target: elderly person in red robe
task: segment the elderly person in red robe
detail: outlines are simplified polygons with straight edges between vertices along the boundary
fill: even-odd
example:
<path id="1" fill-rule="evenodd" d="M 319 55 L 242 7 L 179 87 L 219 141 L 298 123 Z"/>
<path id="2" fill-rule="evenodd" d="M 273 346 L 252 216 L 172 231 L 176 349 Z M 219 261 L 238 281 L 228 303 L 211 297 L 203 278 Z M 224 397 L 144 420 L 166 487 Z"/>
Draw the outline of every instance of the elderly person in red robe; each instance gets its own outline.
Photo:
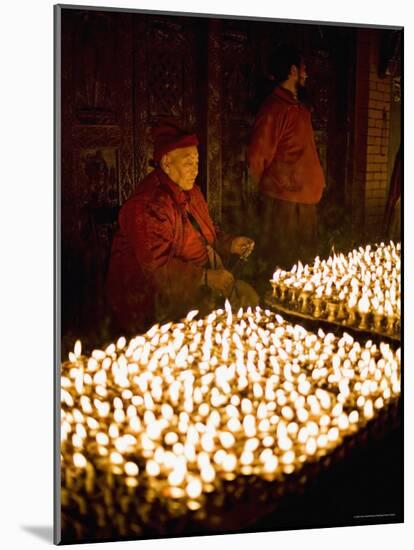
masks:
<path id="1" fill-rule="evenodd" d="M 109 302 L 121 328 L 128 332 L 143 330 L 153 323 L 176 319 L 183 316 L 191 309 L 198 309 L 204 314 L 215 306 L 211 295 L 239 299 L 237 305 L 258 305 L 258 296 L 247 283 L 235 280 L 232 274 L 224 266 L 221 258 L 233 254 L 247 256 L 254 248 L 254 241 L 246 237 L 233 237 L 223 234 L 212 222 L 206 201 L 195 182 L 198 172 L 198 141 L 196 136 L 187 134 L 173 126 L 166 126 L 153 129 L 155 170 L 142 180 L 134 193 L 121 208 L 119 216 L 119 230 L 113 241 L 107 281 L 107 291 Z"/>

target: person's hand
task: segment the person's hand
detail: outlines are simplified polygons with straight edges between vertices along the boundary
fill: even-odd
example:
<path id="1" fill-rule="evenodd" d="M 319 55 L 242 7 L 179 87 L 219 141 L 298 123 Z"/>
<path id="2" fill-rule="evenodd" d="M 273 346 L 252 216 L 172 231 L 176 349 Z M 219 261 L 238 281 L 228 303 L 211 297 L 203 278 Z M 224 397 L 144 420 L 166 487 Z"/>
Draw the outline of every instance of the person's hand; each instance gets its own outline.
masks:
<path id="1" fill-rule="evenodd" d="M 224 269 L 219 269 L 215 270 L 209 269 L 207 271 L 207 275 L 206 280 L 208 287 L 222 294 L 226 297 L 228 297 L 232 291 L 234 284 L 234 278 L 232 274 L 228 271 Z"/>
<path id="2" fill-rule="evenodd" d="M 254 249 L 255 243 L 252 239 L 242 236 L 238 236 L 240 237 L 235 237 L 232 241 L 231 246 L 231 250 L 230 248 L 231 253 L 239 255 L 243 258 L 247 258 L 251 253 Z"/>

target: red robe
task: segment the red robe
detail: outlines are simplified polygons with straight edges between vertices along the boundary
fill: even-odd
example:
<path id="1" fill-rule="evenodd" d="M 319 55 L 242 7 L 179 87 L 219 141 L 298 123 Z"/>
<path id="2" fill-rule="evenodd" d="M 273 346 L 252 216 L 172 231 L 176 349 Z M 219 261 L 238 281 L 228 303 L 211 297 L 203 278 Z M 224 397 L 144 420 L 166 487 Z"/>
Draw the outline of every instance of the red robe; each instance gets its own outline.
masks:
<path id="1" fill-rule="evenodd" d="M 304 204 L 317 204 L 321 197 L 324 185 L 324 176 L 316 148 L 309 109 L 295 99 L 293 94 L 281 87 L 277 87 L 264 103 L 259 112 L 255 122 L 247 152 L 247 158 L 250 174 L 254 182 L 259 185 L 259 189 L 262 194 L 280 200 Z"/>
<path id="2" fill-rule="evenodd" d="M 107 293 L 109 302 L 122 328 L 127 331 L 142 330 L 161 318 L 179 317 L 197 305 L 204 267 L 209 267 L 205 242 L 188 219 L 185 211 L 189 210 L 198 223 L 205 238 L 221 254 L 229 254 L 232 237 L 220 233 L 214 225 L 208 211 L 208 206 L 200 190 L 196 185 L 189 191 L 184 191 L 172 181 L 160 169 L 156 169 L 139 184 L 136 191 L 121 208 L 119 216 L 119 230 L 113 239 L 107 282 Z"/>

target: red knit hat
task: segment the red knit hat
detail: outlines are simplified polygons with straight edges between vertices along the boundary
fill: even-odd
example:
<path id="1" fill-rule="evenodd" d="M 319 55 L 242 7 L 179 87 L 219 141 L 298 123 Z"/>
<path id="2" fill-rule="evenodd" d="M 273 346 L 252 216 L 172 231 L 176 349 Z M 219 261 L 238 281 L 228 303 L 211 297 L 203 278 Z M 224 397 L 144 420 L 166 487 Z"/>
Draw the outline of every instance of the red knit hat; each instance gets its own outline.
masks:
<path id="1" fill-rule="evenodd" d="M 155 162 L 159 163 L 163 155 L 175 149 L 193 146 L 198 146 L 199 143 L 196 134 L 189 134 L 171 124 L 166 124 L 164 125 L 155 127 L 151 129 L 154 145 L 153 158 Z"/>

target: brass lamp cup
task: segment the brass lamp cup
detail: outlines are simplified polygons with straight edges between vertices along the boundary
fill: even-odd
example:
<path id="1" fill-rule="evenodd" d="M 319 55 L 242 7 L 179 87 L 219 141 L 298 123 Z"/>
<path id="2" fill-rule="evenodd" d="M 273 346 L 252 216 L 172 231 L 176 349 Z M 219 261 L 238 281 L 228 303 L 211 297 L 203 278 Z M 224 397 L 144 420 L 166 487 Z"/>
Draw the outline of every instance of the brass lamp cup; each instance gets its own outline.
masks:
<path id="1" fill-rule="evenodd" d="M 328 315 L 328 319 L 326 319 L 330 322 L 335 322 L 337 318 L 338 304 L 339 303 L 333 302 L 329 302 L 327 305 Z"/>
<path id="2" fill-rule="evenodd" d="M 359 328 L 362 329 L 367 329 L 368 327 L 367 319 L 368 317 L 368 312 L 359 312 L 360 317 Z"/>
<path id="3" fill-rule="evenodd" d="M 337 318 L 340 321 L 344 320 L 346 317 L 346 309 L 345 305 L 341 300 L 338 305 Z"/>
<path id="4" fill-rule="evenodd" d="M 301 311 L 304 313 L 308 313 L 309 307 L 309 298 L 311 293 L 308 291 L 302 290 L 299 297 L 299 302 L 301 302 Z"/>
<path id="5" fill-rule="evenodd" d="M 279 286 L 278 282 L 277 282 L 272 279 L 271 278 L 270 283 L 271 285 L 273 290 L 272 295 L 274 298 L 278 297 L 278 294 Z"/>
<path id="6" fill-rule="evenodd" d="M 323 299 L 318 297 L 314 297 L 312 301 L 313 301 L 314 309 L 313 315 L 316 319 L 317 318 L 321 317 L 322 313 L 322 307 Z"/>
<path id="7" fill-rule="evenodd" d="M 393 315 L 387 317 L 387 333 L 392 334 L 394 333 L 394 327 L 396 319 L 397 318 Z"/>
<path id="8" fill-rule="evenodd" d="M 279 289 L 280 293 L 279 298 L 281 302 L 284 302 L 286 298 L 286 292 L 287 288 L 285 284 L 284 283 L 280 283 L 279 285 Z"/>
<path id="9" fill-rule="evenodd" d="M 394 333 L 400 334 L 401 328 L 400 318 L 397 318 L 394 327 Z"/>
<path id="10" fill-rule="evenodd" d="M 376 313 L 373 317 L 374 325 L 374 329 L 379 332 L 381 332 L 382 326 L 382 324 L 384 317 L 382 314 Z"/>
<path id="11" fill-rule="evenodd" d="M 295 287 L 292 287 L 290 290 L 290 301 L 292 305 L 293 306 L 298 309 L 300 309 L 299 308 L 298 300 L 300 295 L 301 290 Z"/>
<path id="12" fill-rule="evenodd" d="M 356 322 L 356 309 L 354 308 L 349 308 L 349 307 L 347 308 L 348 314 L 347 323 L 350 325 L 354 325 Z"/>

